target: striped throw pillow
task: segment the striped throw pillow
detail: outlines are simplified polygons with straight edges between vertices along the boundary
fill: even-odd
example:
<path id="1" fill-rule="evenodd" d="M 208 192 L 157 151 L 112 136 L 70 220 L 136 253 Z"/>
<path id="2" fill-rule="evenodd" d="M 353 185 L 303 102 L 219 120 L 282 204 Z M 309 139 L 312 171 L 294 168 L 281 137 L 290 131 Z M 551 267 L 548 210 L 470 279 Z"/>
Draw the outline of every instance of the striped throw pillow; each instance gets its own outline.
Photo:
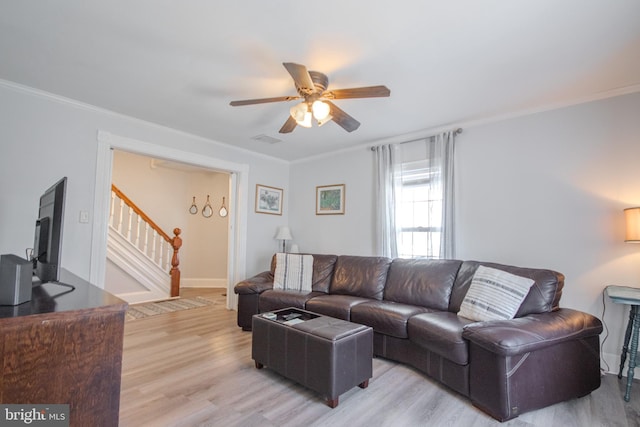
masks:
<path id="1" fill-rule="evenodd" d="M 489 267 L 479 266 L 473 277 L 472 282 L 462 303 L 458 315 L 476 321 L 498 320 L 513 319 L 522 303 L 528 294 L 530 288 L 533 284 L 534 280 Z"/>
<path id="2" fill-rule="evenodd" d="M 276 253 L 276 266 L 274 276 L 274 282 L 273 289 L 290 290 L 304 292 L 312 292 L 312 286 L 313 260 L 313 255 L 306 255 L 282 253 Z"/>

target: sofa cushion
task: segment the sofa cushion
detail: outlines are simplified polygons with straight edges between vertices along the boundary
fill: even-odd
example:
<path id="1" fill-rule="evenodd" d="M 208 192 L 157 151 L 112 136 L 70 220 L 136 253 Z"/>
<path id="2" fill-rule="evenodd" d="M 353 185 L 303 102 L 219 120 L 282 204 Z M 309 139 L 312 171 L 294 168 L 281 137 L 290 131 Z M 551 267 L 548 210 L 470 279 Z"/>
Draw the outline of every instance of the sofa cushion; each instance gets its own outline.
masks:
<path id="1" fill-rule="evenodd" d="M 458 316 L 454 313 L 443 311 L 441 312 L 435 312 L 419 314 L 410 318 L 407 325 L 408 335 L 410 341 L 439 355 L 459 365 L 465 365 L 469 363 L 468 352 L 468 341 L 462 338 L 462 334 L 464 326 L 474 322 Z"/>
<path id="2" fill-rule="evenodd" d="M 316 313 L 328 316 L 345 320 L 350 320 L 352 308 L 356 305 L 371 301 L 371 299 L 354 296 L 344 295 L 333 295 L 322 295 L 314 297 L 306 302 L 305 309 Z"/>
<path id="3" fill-rule="evenodd" d="M 273 290 L 290 290 L 302 292 L 312 292 L 313 256 L 309 255 L 282 253 L 276 253 L 276 267 L 274 275 Z"/>
<path id="4" fill-rule="evenodd" d="M 384 292 L 384 300 L 393 301 L 400 303 L 422 306 L 438 310 L 447 310 L 454 282 L 462 261 L 454 260 L 403 259 L 394 259 L 389 270 Z"/>
<path id="5" fill-rule="evenodd" d="M 370 301 L 353 306 L 351 310 L 351 321 L 369 326 L 373 328 L 375 332 L 400 338 L 407 338 L 407 322 L 410 317 L 423 312 L 432 311 L 424 307 L 399 303 L 391 301 Z"/>
<path id="6" fill-rule="evenodd" d="M 527 295 L 534 282 L 533 279 L 526 278 L 503 271 L 483 266 L 479 266 L 473 277 L 472 282 L 462 303 L 458 315 L 475 321 L 506 320 L 512 319 Z"/>
<path id="7" fill-rule="evenodd" d="M 313 257 L 313 263 L 312 286 L 313 291 L 319 292 L 328 293 L 333 275 L 334 267 L 337 260 L 338 256 L 334 255 L 316 254 L 311 254 Z M 272 276 L 275 272 L 276 266 L 276 254 L 273 255 L 271 265 L 271 270 Z"/>
<path id="8" fill-rule="evenodd" d="M 324 295 L 323 293 L 315 292 L 302 292 L 279 290 L 267 290 L 260 295 L 258 304 L 260 312 L 266 312 L 290 307 L 301 308 L 305 308 L 306 302 L 315 296 Z"/>
<path id="9" fill-rule="evenodd" d="M 540 269 L 524 268 L 493 263 L 489 263 L 473 261 L 464 261 L 461 266 L 453 286 L 449 307 L 449 311 L 455 313 L 459 311 L 463 300 L 471 283 L 476 270 L 481 265 L 505 271 L 518 276 L 529 278 L 535 280 L 527 296 L 515 315 L 516 318 L 531 314 L 547 312 L 553 311 L 559 309 L 559 301 L 561 296 L 564 283 L 564 276 L 560 273 L 550 270 Z"/>
<path id="10" fill-rule="evenodd" d="M 348 295 L 379 300 L 382 300 L 388 269 L 392 259 L 381 257 L 347 256 L 339 256 L 337 260 L 332 282 L 330 288 L 330 293 L 335 294 Z"/>

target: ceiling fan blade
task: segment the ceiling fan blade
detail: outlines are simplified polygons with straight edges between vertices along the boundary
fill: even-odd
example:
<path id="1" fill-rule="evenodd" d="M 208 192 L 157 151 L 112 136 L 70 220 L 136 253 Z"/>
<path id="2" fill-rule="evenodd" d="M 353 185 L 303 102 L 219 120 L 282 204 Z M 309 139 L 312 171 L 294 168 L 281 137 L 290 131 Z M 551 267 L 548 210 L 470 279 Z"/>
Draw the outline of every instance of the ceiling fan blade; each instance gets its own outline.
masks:
<path id="1" fill-rule="evenodd" d="M 357 88 L 343 89 L 339 89 L 327 91 L 322 96 L 329 99 L 341 99 L 360 98 L 383 97 L 390 97 L 390 91 L 385 85 L 380 85 L 378 86 L 363 87 Z"/>
<path id="2" fill-rule="evenodd" d="M 291 116 L 290 115 L 288 119 L 279 131 L 279 133 L 289 133 L 293 131 L 297 125 L 297 123 L 295 119 Z"/>
<path id="3" fill-rule="evenodd" d="M 348 132 L 351 132 L 355 130 L 360 126 L 360 122 L 359 122 L 345 112 L 329 101 L 325 101 L 330 105 L 330 113 L 334 122 L 335 122 Z"/>
<path id="4" fill-rule="evenodd" d="M 298 96 L 283 96 L 281 97 L 264 98 L 258 99 L 252 99 L 235 101 L 231 101 L 230 104 L 232 106 L 240 106 L 258 104 L 276 102 L 296 100 L 301 98 Z"/>
<path id="5" fill-rule="evenodd" d="M 293 63 L 282 63 L 292 77 L 299 92 L 309 95 L 315 91 L 315 87 L 310 75 L 307 69 L 304 65 Z"/>

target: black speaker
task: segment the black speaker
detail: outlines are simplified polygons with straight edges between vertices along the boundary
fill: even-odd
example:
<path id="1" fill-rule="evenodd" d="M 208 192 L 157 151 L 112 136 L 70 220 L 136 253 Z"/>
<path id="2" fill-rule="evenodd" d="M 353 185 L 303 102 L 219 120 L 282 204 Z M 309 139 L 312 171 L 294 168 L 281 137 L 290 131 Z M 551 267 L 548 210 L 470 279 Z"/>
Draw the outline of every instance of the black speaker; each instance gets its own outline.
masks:
<path id="1" fill-rule="evenodd" d="M 33 264 L 29 261 L 18 256 L 10 254 L 4 254 L 0 256 L 0 305 L 10 305 L 15 306 L 31 300 L 32 286 Z"/>

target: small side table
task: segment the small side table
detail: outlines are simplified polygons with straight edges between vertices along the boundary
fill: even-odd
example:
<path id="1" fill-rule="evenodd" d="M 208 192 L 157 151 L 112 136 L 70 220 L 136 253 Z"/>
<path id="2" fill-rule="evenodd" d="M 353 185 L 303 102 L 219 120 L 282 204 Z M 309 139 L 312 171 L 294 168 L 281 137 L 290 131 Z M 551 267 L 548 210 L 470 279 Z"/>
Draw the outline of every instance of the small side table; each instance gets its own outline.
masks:
<path id="1" fill-rule="evenodd" d="M 626 391 L 624 397 L 624 401 L 629 401 L 636 363 L 640 328 L 640 288 L 627 287 L 623 286 L 607 286 L 606 293 L 613 302 L 623 304 L 630 305 L 630 310 L 628 323 L 625 334 L 624 343 L 622 348 L 621 361 L 619 369 L 618 378 L 621 379 L 624 366 L 628 353 L 630 353 L 628 368 Z M 631 341 L 631 345 L 629 349 L 629 341 Z"/>

